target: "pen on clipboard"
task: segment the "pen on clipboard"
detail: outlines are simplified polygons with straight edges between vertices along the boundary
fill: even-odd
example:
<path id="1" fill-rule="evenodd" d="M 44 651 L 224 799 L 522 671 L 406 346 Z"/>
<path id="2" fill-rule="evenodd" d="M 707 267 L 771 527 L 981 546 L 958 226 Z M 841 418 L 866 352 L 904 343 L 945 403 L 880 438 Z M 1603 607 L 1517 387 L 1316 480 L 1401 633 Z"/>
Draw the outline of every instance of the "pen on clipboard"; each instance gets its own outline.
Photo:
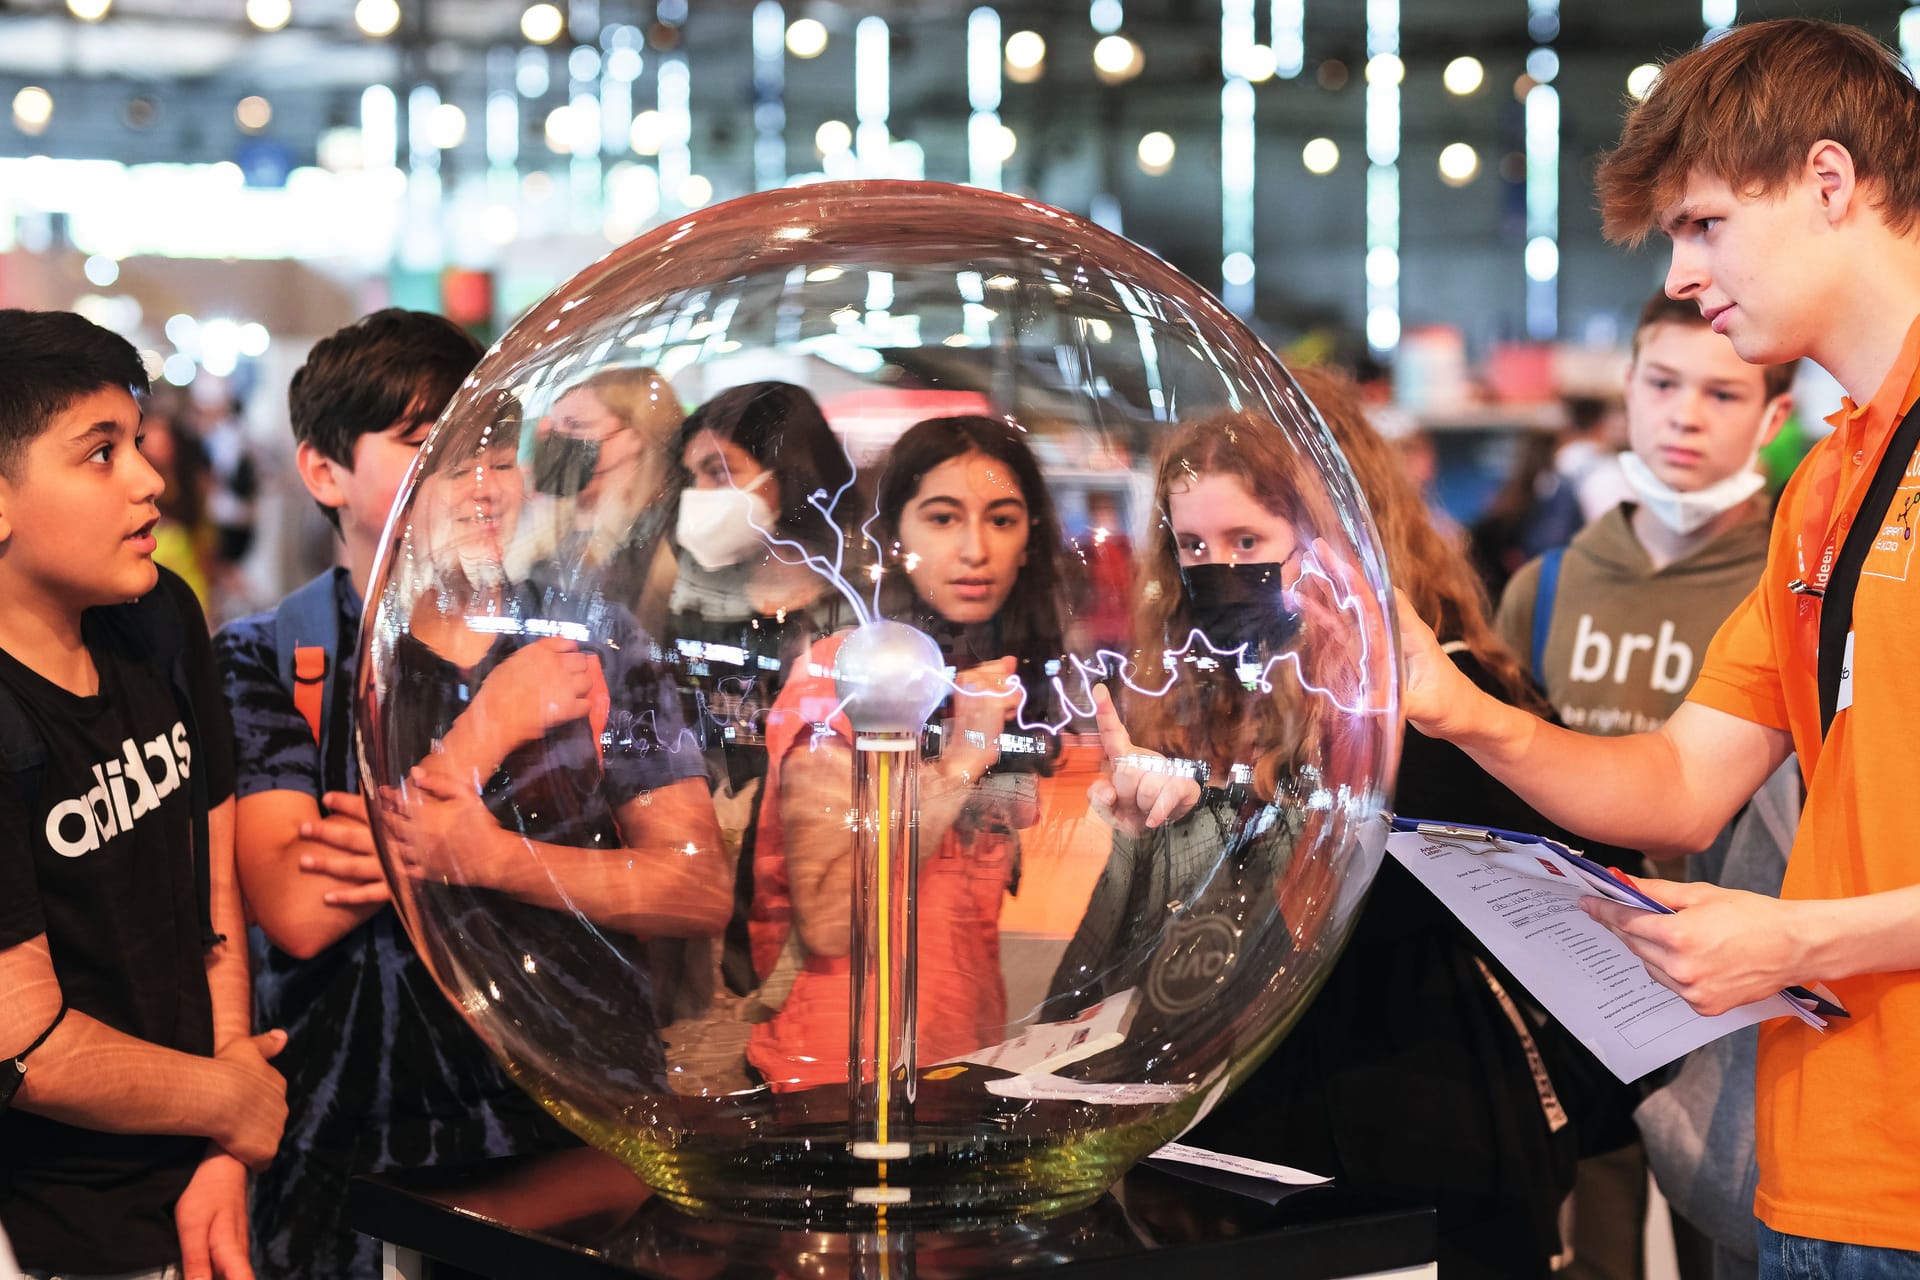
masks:
<path id="1" fill-rule="evenodd" d="M 1645 894 L 1629 877 L 1595 862 L 1559 842 L 1535 834 L 1492 828 L 1426 821 L 1393 815 L 1391 822 L 1393 830 L 1450 838 L 1478 839 L 1482 841 L 1547 847 L 1572 864 L 1591 874 L 1611 879 L 1645 907 L 1662 914 L 1674 914 L 1673 909 Z M 1787 996 L 1811 1006 L 1814 1012 L 1826 1017 L 1851 1017 L 1848 1010 L 1797 983 L 1782 989 Z"/>

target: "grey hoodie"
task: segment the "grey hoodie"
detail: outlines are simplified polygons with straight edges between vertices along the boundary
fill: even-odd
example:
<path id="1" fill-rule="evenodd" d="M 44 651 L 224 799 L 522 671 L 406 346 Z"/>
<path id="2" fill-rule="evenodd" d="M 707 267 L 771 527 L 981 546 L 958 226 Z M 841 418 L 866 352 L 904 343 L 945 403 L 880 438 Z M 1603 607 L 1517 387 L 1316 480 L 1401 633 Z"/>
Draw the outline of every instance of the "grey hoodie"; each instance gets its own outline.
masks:
<path id="1" fill-rule="evenodd" d="M 1766 561 L 1770 529 L 1766 502 L 1754 499 L 1752 516 L 1687 556 L 1656 570 L 1630 525 L 1631 504 L 1617 506 L 1580 531 L 1565 549 L 1541 671 L 1532 673 L 1567 726 L 1586 733 L 1614 735 L 1655 730 L 1679 707 L 1699 670 L 1707 648 L 1721 624 L 1758 583 Z M 1499 632 L 1530 671 L 1532 667 L 1534 609 L 1542 567 L 1538 558 L 1519 569 L 1502 596 L 1495 621 Z"/>

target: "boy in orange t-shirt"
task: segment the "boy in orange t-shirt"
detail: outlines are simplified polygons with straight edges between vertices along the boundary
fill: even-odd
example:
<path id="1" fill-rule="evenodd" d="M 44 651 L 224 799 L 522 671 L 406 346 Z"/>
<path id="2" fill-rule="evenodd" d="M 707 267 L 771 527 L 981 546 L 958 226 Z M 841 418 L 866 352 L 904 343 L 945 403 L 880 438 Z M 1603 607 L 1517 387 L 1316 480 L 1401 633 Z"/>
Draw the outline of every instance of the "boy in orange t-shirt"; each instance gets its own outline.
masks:
<path id="1" fill-rule="evenodd" d="M 1700 850 L 1779 763 L 1797 750 L 1809 794 L 1780 900 L 1699 883 L 1650 882 L 1642 887 L 1677 910 L 1665 917 L 1598 902 L 1589 909 L 1636 950 L 1654 976 L 1711 1015 L 1797 982 L 1828 981 L 1853 1016 L 1820 1033 L 1792 1019 L 1766 1023 L 1761 1032 L 1757 1103 L 1761 1277 L 1920 1277 L 1920 842 L 1909 831 L 1910 727 L 1920 715 L 1920 667 L 1907 650 L 1920 610 L 1920 574 L 1913 574 L 1914 525 L 1920 512 L 1920 453 L 1905 462 L 1899 490 L 1885 511 L 1861 507 L 1898 422 L 1920 396 L 1920 95 L 1897 56 L 1860 30 L 1797 18 L 1742 26 L 1670 63 L 1598 171 L 1607 234 L 1635 242 L 1657 227 L 1673 244 L 1667 294 L 1693 302 L 1745 360 L 1766 365 L 1807 356 L 1831 372 L 1848 394 L 1832 435 L 1815 447 L 1787 487 L 1775 518 L 1764 577 L 1717 635 L 1687 702 L 1656 732 L 1606 739 L 1564 731 L 1490 699 L 1463 680 L 1403 603 L 1407 721 L 1428 734 L 1451 739 L 1551 819 L 1596 839 L 1669 857 Z M 1823 733 L 1817 665 L 1821 618 L 1834 561 L 1855 518 L 1880 530 L 1860 570 L 1835 717 Z"/>

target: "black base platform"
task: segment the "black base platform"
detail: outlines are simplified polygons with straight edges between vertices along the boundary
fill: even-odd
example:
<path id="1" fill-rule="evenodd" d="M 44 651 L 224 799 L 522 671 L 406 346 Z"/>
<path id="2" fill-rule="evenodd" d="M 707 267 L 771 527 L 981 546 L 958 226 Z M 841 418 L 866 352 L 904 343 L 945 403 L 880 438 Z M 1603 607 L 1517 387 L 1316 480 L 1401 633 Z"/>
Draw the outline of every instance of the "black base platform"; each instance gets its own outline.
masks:
<path id="1" fill-rule="evenodd" d="M 1390 1204 L 1332 1186 L 1289 1190 L 1221 1175 L 1202 1174 L 1204 1182 L 1152 1163 L 1138 1167 L 1091 1208 L 1059 1217 L 975 1231 L 856 1234 L 777 1229 L 697 1219 L 656 1198 L 623 1167 L 596 1152 L 583 1150 L 448 1169 L 359 1177 L 350 1189 L 352 1225 L 389 1245 L 390 1280 L 462 1280 L 469 1275 L 494 1280 L 827 1280 L 843 1276 L 895 1280 L 990 1280 L 1039 1267 L 1064 1268 L 1063 1280 L 1144 1280 L 1185 1275 L 1217 1280 L 1335 1280 L 1349 1277 L 1434 1275 L 1435 1221 L 1432 1210 Z"/>

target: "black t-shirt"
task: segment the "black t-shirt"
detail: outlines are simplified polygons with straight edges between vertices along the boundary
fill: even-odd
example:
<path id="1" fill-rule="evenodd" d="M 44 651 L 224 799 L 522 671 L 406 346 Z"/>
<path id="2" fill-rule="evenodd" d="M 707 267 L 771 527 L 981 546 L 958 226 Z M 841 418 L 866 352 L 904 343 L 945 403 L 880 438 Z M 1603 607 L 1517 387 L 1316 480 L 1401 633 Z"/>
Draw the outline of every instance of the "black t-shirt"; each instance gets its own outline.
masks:
<path id="1" fill-rule="evenodd" d="M 182 1052 L 209 1056 L 213 1047 L 212 1011 L 205 971 L 193 845 L 193 774 L 203 772 L 210 804 L 232 793 L 231 729 L 214 674 L 205 623 L 195 599 L 177 577 L 162 571 L 160 587 L 178 607 L 192 698 L 191 721 L 176 699 L 169 662 L 152 656 L 102 609 L 83 617 L 83 636 L 99 674 L 99 693 L 75 697 L 0 651 L 0 677 L 48 752 L 44 770 L 0 778 L 0 949 L 47 934 L 54 969 L 69 1007 L 125 1034 Z M 13 1107 L 0 1117 L 0 1217 L 23 1267 L 111 1273 L 162 1265 L 179 1257 L 171 1209 L 206 1148 L 199 1137 L 106 1134 L 58 1123 Z"/>

